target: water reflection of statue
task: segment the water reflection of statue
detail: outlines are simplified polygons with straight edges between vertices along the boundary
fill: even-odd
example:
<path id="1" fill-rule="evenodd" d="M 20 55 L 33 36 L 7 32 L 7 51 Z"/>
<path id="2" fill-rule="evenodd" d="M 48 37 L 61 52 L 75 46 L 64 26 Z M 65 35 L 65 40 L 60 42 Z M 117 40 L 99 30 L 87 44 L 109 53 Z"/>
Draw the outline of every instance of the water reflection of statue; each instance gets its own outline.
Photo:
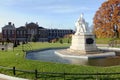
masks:
<path id="1" fill-rule="evenodd" d="M 79 35 L 81 33 L 85 33 L 89 32 L 88 25 L 87 21 L 86 23 L 83 17 L 83 15 L 82 13 L 80 17 L 75 24 L 76 28 L 76 32 L 75 35 Z"/>

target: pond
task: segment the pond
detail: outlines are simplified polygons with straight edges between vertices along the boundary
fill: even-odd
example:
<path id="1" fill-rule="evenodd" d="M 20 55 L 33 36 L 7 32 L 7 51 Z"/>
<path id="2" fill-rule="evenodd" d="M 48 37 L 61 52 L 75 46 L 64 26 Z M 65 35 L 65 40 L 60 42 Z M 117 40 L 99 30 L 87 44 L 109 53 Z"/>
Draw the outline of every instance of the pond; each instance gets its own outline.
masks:
<path id="1" fill-rule="evenodd" d="M 119 56 L 106 58 L 102 58 L 88 59 L 89 60 L 85 59 L 74 58 L 70 58 L 64 57 L 64 58 L 57 55 L 55 53 L 56 50 L 61 50 L 59 49 L 47 49 L 49 50 L 44 50 L 37 52 L 30 52 L 26 54 L 26 58 L 29 59 L 42 61 L 49 62 L 63 63 L 68 64 L 84 65 L 97 66 L 102 66 L 106 67 L 107 66 L 111 66 L 120 65 L 120 57 Z"/>

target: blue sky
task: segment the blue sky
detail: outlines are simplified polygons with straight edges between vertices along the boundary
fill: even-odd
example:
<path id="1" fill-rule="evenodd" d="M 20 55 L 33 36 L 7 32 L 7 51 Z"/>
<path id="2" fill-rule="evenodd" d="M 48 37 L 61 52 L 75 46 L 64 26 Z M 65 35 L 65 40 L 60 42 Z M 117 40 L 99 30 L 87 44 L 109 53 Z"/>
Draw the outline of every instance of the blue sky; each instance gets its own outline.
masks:
<path id="1" fill-rule="evenodd" d="M 107 1 L 105 0 L 0 0 L 0 28 L 7 24 L 10 21 L 14 23 L 16 27 L 19 27 L 25 25 L 26 22 L 38 22 L 40 26 L 42 26 L 46 28 L 58 28 L 73 29 L 75 28 L 74 24 L 76 20 L 77 20 L 81 13 L 84 13 L 84 17 L 89 24 L 89 26 L 92 25 L 93 18 L 95 13 L 104 1 Z"/>

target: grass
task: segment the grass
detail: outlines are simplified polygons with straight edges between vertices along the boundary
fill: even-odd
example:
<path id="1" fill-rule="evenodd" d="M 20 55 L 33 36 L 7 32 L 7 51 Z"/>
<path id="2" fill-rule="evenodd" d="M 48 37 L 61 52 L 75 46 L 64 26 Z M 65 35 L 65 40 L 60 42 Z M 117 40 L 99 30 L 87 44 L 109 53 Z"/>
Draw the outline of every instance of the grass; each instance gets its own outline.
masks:
<path id="1" fill-rule="evenodd" d="M 97 38 L 96 41 L 97 44 L 107 44 L 113 39 L 109 38 Z"/>
<path id="2" fill-rule="evenodd" d="M 109 44 L 109 42 L 113 40 L 117 40 L 120 41 L 120 38 L 97 38 L 96 41 L 97 44 Z"/>
<path id="3" fill-rule="evenodd" d="M 25 53 L 22 52 L 22 45 L 15 48 L 14 47 L 14 51 L 12 50 L 4 51 L 0 51 L 0 66 L 3 66 L 12 68 L 14 65 L 17 69 L 28 70 L 33 70 L 37 69 L 40 73 L 40 71 L 43 72 L 65 72 L 63 71 L 67 72 L 80 73 L 86 73 L 101 72 L 120 72 L 120 66 L 106 67 L 99 67 L 91 66 L 87 66 L 68 64 L 55 63 L 49 62 L 45 62 L 34 60 L 29 60 L 25 58 Z M 35 49 L 40 49 L 49 48 L 53 47 L 51 48 L 62 47 L 69 47 L 70 45 L 71 44 L 63 43 L 64 44 L 56 43 L 45 43 L 38 42 L 34 43 L 30 43 L 23 46 L 25 49 L 29 50 L 31 45 L 32 47 L 30 48 Z M 22 77 L 32 79 L 34 79 L 34 75 L 33 74 L 29 74 L 17 73 L 17 75 L 15 76 Z M 5 69 L 0 69 L 0 73 L 8 74 L 9 75 L 13 75 L 12 72 L 4 70 Z M 29 47 L 26 46 L 29 45 Z"/>
<path id="4" fill-rule="evenodd" d="M 70 43 L 71 42 L 71 38 L 60 38 L 60 40 L 61 40 L 65 43 Z"/>
<path id="5" fill-rule="evenodd" d="M 95 40 L 97 44 L 109 44 L 110 41 L 115 40 L 120 41 L 120 38 L 96 38 Z M 61 39 L 63 42 L 64 43 L 68 43 L 68 40 L 71 44 L 71 38 L 60 38 L 57 42 L 59 43 Z M 120 43 L 120 42 L 119 41 L 119 43 Z"/>

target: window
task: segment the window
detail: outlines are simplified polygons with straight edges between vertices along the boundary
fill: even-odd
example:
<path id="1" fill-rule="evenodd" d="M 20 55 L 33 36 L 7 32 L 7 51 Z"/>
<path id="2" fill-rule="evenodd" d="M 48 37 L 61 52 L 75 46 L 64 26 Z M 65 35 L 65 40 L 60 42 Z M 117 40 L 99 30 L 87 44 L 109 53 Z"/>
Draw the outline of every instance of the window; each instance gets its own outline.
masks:
<path id="1" fill-rule="evenodd" d="M 14 34 L 14 30 L 12 30 L 12 34 Z"/>
<path id="2" fill-rule="evenodd" d="M 8 34 L 10 34 L 10 30 L 8 30 Z"/>
<path id="3" fill-rule="evenodd" d="M 19 31 L 17 31 L 17 34 L 19 34 Z"/>
<path id="4" fill-rule="evenodd" d="M 40 30 L 39 33 L 40 35 Z"/>
<path id="5" fill-rule="evenodd" d="M 28 34 L 30 34 L 30 29 L 28 29 Z"/>
<path id="6" fill-rule="evenodd" d="M 20 31 L 20 34 L 22 34 L 22 31 Z"/>
<path id="7" fill-rule="evenodd" d="M 3 30 L 3 33 L 6 34 L 6 30 Z"/>
<path id="8" fill-rule="evenodd" d="M 24 31 L 24 34 L 26 34 L 26 31 Z"/>

